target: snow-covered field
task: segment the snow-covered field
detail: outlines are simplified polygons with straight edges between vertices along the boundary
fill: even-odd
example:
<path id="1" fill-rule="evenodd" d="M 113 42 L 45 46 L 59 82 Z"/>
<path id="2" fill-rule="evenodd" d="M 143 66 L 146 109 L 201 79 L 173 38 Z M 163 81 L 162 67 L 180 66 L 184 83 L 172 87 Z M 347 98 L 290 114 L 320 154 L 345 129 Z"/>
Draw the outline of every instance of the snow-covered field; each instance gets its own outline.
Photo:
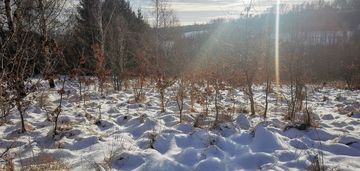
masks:
<path id="1" fill-rule="evenodd" d="M 14 110 L 10 118 L 11 122 L 0 126 L 0 155 L 8 146 L 14 146 L 8 154 L 12 156 L 16 170 L 37 170 L 65 169 L 72 170 L 163 170 L 201 170 L 205 171 L 236 170 L 308 170 L 310 165 L 318 161 L 330 170 L 360 170 L 360 91 L 353 91 L 330 88 L 310 88 L 308 106 L 312 108 L 319 127 L 306 130 L 291 128 L 284 131 L 288 122 L 283 119 L 287 109 L 285 102 L 276 104 L 273 93 L 270 97 L 270 107 L 268 119 L 264 122 L 261 116 L 251 117 L 247 114 L 236 112 L 232 115 L 232 120 L 213 129 L 209 127 L 197 128 L 193 127 L 193 120 L 202 109 L 200 105 L 196 104 L 197 113 L 188 111 L 185 105 L 185 123 L 179 123 L 179 116 L 176 103 L 172 97 L 173 90 L 168 90 L 168 94 L 165 113 L 159 113 L 159 95 L 155 88 L 146 88 L 146 101 L 139 104 L 130 102 L 133 97 L 132 91 L 109 92 L 104 99 L 99 97 L 98 92 L 92 90 L 85 106 L 81 102 L 79 107 L 79 99 L 75 83 L 67 83 L 66 90 L 70 90 L 70 94 L 64 96 L 63 109 L 59 119 L 61 133 L 54 139 L 52 135 L 53 122 L 46 121 L 46 110 L 51 111 L 58 107 L 60 97 L 56 90 L 45 89 L 44 93 L 48 98 L 41 109 L 38 100 L 34 100 L 26 115 L 27 133 L 21 135 L 17 131 L 20 126 L 19 114 Z M 247 101 L 244 97 L 243 92 L 237 90 L 233 93 L 237 107 L 247 107 Z M 265 95 L 262 86 L 256 86 L 255 97 L 259 109 L 263 104 Z M 222 106 L 232 106 L 234 102 L 230 100 L 231 93 L 223 90 L 221 102 Z M 94 124 L 101 111 L 102 119 L 100 124 Z M 0 170 L 6 164 L 0 160 Z M 189 98 L 184 101 L 189 105 Z M 210 110 L 210 115 L 216 113 Z"/>

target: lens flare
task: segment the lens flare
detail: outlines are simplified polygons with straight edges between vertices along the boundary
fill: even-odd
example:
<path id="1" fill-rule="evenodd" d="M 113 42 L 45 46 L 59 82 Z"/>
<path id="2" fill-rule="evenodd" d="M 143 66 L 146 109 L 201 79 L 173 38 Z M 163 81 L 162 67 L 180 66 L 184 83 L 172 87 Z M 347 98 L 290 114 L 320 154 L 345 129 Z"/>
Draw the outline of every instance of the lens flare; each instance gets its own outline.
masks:
<path id="1" fill-rule="evenodd" d="M 280 20 L 280 0 L 277 0 L 276 9 L 276 18 L 275 41 L 275 69 L 276 87 L 276 92 L 279 96 L 280 86 L 280 76 L 279 59 L 279 42 Z"/>

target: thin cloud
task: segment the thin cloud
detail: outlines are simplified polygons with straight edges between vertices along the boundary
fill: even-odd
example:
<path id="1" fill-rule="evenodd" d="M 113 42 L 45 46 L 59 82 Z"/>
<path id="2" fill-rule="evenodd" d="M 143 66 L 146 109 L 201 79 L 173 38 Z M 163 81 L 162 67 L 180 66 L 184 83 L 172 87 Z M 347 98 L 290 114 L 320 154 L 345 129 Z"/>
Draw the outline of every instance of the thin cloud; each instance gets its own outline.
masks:
<path id="1" fill-rule="evenodd" d="M 244 10 L 247 5 L 252 2 L 254 6 L 252 13 L 260 13 L 275 4 L 277 0 L 213 0 L 169 0 L 169 3 L 174 11 L 175 11 L 181 23 L 181 24 L 204 23 L 209 21 L 215 18 L 235 18 L 239 16 Z M 152 20 L 151 12 L 153 8 L 151 5 L 151 0 L 131 0 L 131 3 L 134 9 L 141 8 L 144 10 L 145 14 L 149 20 Z M 318 0 L 281 0 L 281 3 L 288 4 L 299 4 L 307 2 L 314 2 Z"/>
<path id="2" fill-rule="evenodd" d="M 242 13 L 249 2 L 252 2 L 254 6 L 253 13 L 260 13 L 269 7 L 276 3 L 276 0 L 168 0 L 171 7 L 175 12 L 181 23 L 182 24 L 203 23 L 208 22 L 212 19 L 217 18 L 234 18 L 238 17 Z M 150 22 L 153 20 L 152 11 L 153 9 L 152 4 L 152 0 L 130 0 L 130 4 L 134 10 L 141 9 L 146 17 Z M 281 0 L 281 3 L 288 4 L 300 4 L 306 2 L 315 2 L 319 0 Z M 78 4 L 78 0 L 72 0 L 71 3 L 74 7 Z"/>

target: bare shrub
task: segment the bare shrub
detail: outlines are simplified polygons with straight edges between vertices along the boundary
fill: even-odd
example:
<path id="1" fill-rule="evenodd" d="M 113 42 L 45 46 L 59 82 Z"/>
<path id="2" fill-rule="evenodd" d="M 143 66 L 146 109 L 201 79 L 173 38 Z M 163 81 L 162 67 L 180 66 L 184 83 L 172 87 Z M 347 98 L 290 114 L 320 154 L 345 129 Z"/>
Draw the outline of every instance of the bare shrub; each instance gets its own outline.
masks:
<path id="1" fill-rule="evenodd" d="M 182 114 L 183 116 L 184 99 L 186 95 L 187 91 L 186 93 L 186 82 L 183 78 L 182 76 L 178 81 L 177 84 L 177 91 L 175 93 L 175 99 L 178 107 L 179 113 L 180 124 L 181 123 L 183 122 Z"/>
<path id="2" fill-rule="evenodd" d="M 195 117 L 195 118 L 193 126 L 198 128 L 202 128 L 207 126 L 209 124 L 207 124 L 208 122 L 206 121 L 207 117 L 206 113 L 202 112 L 200 113 L 196 116 Z"/>
<path id="3" fill-rule="evenodd" d="M 194 103 L 195 105 L 196 100 L 199 96 L 200 95 L 200 91 L 196 84 L 195 80 L 194 79 L 190 79 L 190 112 L 195 112 Z"/>
<path id="4" fill-rule="evenodd" d="M 2 125 L 2 123 L 6 123 L 8 121 L 7 118 L 7 117 L 10 113 L 11 108 L 13 108 L 11 101 L 10 103 L 10 98 L 8 93 L 6 92 L 5 87 L 5 86 L 0 83 L 0 125 Z M 0 78 L 0 82 L 2 82 L 1 80 Z"/>
<path id="5" fill-rule="evenodd" d="M 158 75 L 156 85 L 156 87 L 160 95 L 160 112 L 165 112 L 165 97 L 166 89 L 175 83 L 176 80 L 171 78 L 166 78 L 166 77 L 162 75 Z"/>
<path id="6" fill-rule="evenodd" d="M 98 84 L 101 97 L 102 96 L 104 96 L 104 91 L 105 85 L 104 85 L 107 80 L 107 76 L 109 75 L 109 71 L 106 69 L 105 64 L 105 57 L 102 50 L 99 45 L 95 45 L 91 48 L 93 48 L 96 60 L 96 67 L 95 72 L 98 80 Z"/>
<path id="7" fill-rule="evenodd" d="M 199 85 L 205 87 L 199 92 L 201 93 L 199 97 L 198 102 L 202 107 L 202 111 L 206 117 L 209 113 L 209 108 L 210 102 L 212 99 L 212 95 L 214 91 L 212 87 L 210 85 L 208 81 L 205 81 L 203 82 Z"/>
<path id="8" fill-rule="evenodd" d="M 41 108 L 45 108 L 46 106 L 49 102 L 49 94 L 43 91 L 42 91 L 38 97 L 36 97 L 35 101 L 36 101 L 38 106 Z"/>
<path id="9" fill-rule="evenodd" d="M 13 164 L 14 154 L 12 153 L 10 153 L 10 151 L 13 147 L 15 143 L 15 140 L 10 146 L 6 147 L 4 151 L 1 153 L 0 154 L 0 163 L 6 163 L 2 166 L 4 167 L 0 167 L 0 171 L 2 169 L 5 171 L 11 171 L 15 170 L 14 163 Z"/>
<path id="10" fill-rule="evenodd" d="M 327 170 L 324 164 L 323 155 L 319 154 L 316 154 L 313 158 L 311 162 L 312 162 L 308 169 L 310 171 L 325 171 Z"/>
<path id="11" fill-rule="evenodd" d="M 42 170 L 71 170 L 69 169 L 67 164 L 60 160 L 55 158 L 53 155 L 47 153 L 41 152 L 36 156 L 30 157 L 32 158 L 22 159 L 21 162 L 23 170 L 33 171 Z"/>
<path id="12" fill-rule="evenodd" d="M 79 107 L 81 102 L 82 101 L 82 99 L 85 105 L 85 100 L 83 96 L 83 90 L 85 79 L 83 75 L 83 65 L 85 65 L 85 59 L 83 55 L 81 55 L 79 59 L 79 61 L 76 67 L 71 70 L 69 74 L 69 79 L 72 81 L 77 80 L 79 87 Z"/>
<path id="13" fill-rule="evenodd" d="M 139 103 L 145 101 L 146 98 L 145 97 L 144 88 L 146 81 L 144 76 L 142 75 L 141 75 L 134 81 L 132 81 L 132 88 L 134 96 L 134 101 L 135 103 Z"/>
<path id="14" fill-rule="evenodd" d="M 53 120 L 54 122 L 54 127 L 53 136 L 58 135 L 58 119 L 62 111 L 62 107 L 63 97 L 65 93 L 65 89 L 64 89 L 65 87 L 66 77 L 64 77 L 62 82 L 62 86 L 60 90 L 58 90 L 59 95 L 60 93 L 60 98 L 58 107 L 54 110 L 52 114 L 54 118 Z"/>

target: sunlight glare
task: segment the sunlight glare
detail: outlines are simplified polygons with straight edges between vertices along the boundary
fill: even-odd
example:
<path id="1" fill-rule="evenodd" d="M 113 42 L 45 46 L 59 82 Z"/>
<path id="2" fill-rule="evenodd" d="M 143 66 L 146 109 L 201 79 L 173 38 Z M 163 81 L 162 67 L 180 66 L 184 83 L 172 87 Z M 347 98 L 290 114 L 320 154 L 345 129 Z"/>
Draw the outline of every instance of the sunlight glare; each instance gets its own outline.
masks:
<path id="1" fill-rule="evenodd" d="M 279 96 L 280 86 L 280 79 L 279 56 L 279 39 L 280 15 L 280 0 L 277 0 L 276 11 L 276 25 L 275 42 L 275 69 L 276 87 L 276 92 Z"/>

